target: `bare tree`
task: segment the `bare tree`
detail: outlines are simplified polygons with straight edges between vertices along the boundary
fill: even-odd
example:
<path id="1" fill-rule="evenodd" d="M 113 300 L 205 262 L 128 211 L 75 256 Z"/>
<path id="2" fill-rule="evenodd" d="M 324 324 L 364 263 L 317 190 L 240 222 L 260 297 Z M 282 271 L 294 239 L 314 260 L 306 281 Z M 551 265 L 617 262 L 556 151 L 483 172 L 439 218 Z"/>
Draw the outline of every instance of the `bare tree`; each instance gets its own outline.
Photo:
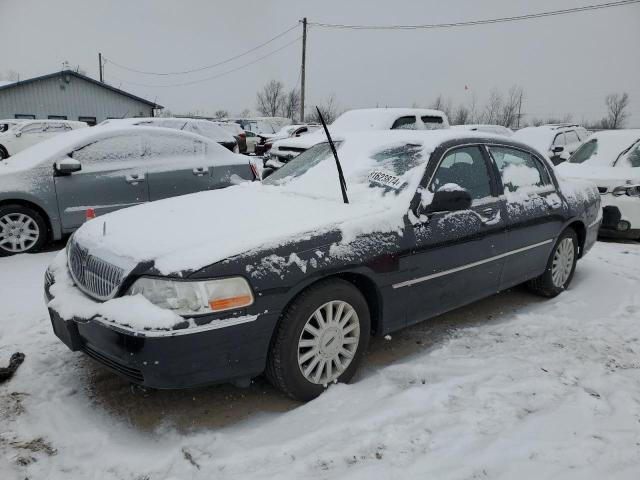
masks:
<path id="1" fill-rule="evenodd" d="M 293 120 L 299 112 L 301 99 L 300 98 L 300 92 L 295 88 L 286 93 L 282 105 L 281 116 Z"/>
<path id="2" fill-rule="evenodd" d="M 464 125 L 470 122 L 471 114 L 470 108 L 463 104 L 460 104 L 457 108 L 452 119 L 451 119 L 454 125 Z"/>
<path id="3" fill-rule="evenodd" d="M 431 104 L 429 108 L 442 111 L 446 114 L 449 119 L 453 116 L 453 112 L 452 103 L 451 99 L 447 99 L 440 93 L 436 98 Z"/>
<path id="4" fill-rule="evenodd" d="M 229 112 L 227 110 L 221 109 L 220 110 L 216 110 L 213 115 L 215 119 L 219 120 L 230 117 L 229 116 Z"/>
<path id="5" fill-rule="evenodd" d="M 498 89 L 494 88 L 491 92 L 488 100 L 484 107 L 483 112 L 480 123 L 493 124 L 497 124 L 499 121 L 503 106 L 503 98 L 501 94 Z"/>
<path id="6" fill-rule="evenodd" d="M 329 124 L 335 120 L 339 114 L 339 108 L 334 96 L 333 94 L 328 97 L 325 100 L 322 104 L 318 106 L 326 123 Z M 320 119 L 315 108 L 314 107 L 311 114 L 307 116 L 307 121 L 315 123 L 320 123 Z"/>
<path id="7" fill-rule="evenodd" d="M 285 95 L 284 88 L 284 84 L 281 82 L 276 80 L 272 80 L 266 84 L 261 91 L 257 93 L 256 109 L 263 115 L 273 117 L 277 116 L 282 109 Z"/>
<path id="8" fill-rule="evenodd" d="M 498 115 L 497 124 L 507 127 L 516 126 L 524 92 L 522 87 L 514 85 L 509 90 L 506 99 L 502 102 L 500 114 Z"/>
<path id="9" fill-rule="evenodd" d="M 250 110 L 245 108 L 245 109 L 240 112 L 239 117 L 242 118 L 246 118 L 251 116 L 251 112 Z"/>
<path id="10" fill-rule="evenodd" d="M 606 97 L 605 102 L 608 110 L 607 115 L 602 121 L 603 128 L 612 129 L 618 129 L 623 127 L 628 116 L 627 108 L 629 104 L 629 95 L 625 92 L 621 94 L 611 94 Z"/>
<path id="11" fill-rule="evenodd" d="M 19 73 L 17 71 L 10 69 L 6 69 L 0 76 L 0 80 L 5 80 L 11 82 L 18 82 L 20 77 Z"/>

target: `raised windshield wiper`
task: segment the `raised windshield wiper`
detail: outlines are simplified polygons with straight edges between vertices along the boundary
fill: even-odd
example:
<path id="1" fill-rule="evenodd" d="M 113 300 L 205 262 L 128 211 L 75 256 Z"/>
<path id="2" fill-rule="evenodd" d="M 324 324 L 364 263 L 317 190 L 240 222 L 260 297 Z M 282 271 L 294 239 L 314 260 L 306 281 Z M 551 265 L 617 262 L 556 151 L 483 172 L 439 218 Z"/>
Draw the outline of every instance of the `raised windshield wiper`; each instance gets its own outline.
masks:
<path id="1" fill-rule="evenodd" d="M 341 190 L 344 203 L 347 204 L 349 203 L 347 193 L 347 187 L 340 162 L 338 157 L 337 152 L 320 109 L 316 105 L 316 109 L 326 135 L 336 163 Z"/>

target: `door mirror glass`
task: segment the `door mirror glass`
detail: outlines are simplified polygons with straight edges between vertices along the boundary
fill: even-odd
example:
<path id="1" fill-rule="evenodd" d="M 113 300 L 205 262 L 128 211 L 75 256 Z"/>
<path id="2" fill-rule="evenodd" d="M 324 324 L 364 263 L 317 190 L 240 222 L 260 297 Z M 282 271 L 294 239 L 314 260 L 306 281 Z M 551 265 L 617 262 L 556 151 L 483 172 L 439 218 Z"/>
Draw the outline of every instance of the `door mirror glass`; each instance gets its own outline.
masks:
<path id="1" fill-rule="evenodd" d="M 552 151 L 554 154 L 558 154 L 563 152 L 564 151 L 564 147 L 562 146 L 556 146 L 554 147 L 553 147 Z"/>
<path id="2" fill-rule="evenodd" d="M 62 176 L 69 175 L 73 173 L 81 170 L 81 164 L 78 160 L 68 157 L 55 163 L 55 170 L 57 174 Z"/>
<path id="3" fill-rule="evenodd" d="M 444 185 L 437 190 L 434 194 L 431 204 L 428 208 L 428 213 L 466 210 L 471 207 L 472 199 L 470 193 L 458 185 L 453 183 Z"/>

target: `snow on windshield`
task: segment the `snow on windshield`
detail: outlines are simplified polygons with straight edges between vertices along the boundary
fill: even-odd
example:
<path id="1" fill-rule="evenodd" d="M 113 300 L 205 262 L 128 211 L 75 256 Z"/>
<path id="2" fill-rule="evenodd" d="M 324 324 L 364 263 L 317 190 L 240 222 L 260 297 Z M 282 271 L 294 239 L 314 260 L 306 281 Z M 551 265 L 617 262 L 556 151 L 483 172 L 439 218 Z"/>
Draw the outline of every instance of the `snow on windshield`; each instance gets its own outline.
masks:
<path id="1" fill-rule="evenodd" d="M 349 201 L 353 203 L 358 202 L 395 201 L 401 192 L 408 191 L 408 195 L 402 195 L 402 200 L 407 206 L 410 199 L 406 197 L 414 194 L 431 151 L 426 151 L 422 142 L 417 141 L 392 143 L 375 149 L 358 139 L 350 139 L 346 141 L 337 141 L 336 146 L 347 185 Z M 336 163 L 328 143 L 324 142 L 313 147 L 303 153 L 274 173 L 263 182 L 265 185 L 307 196 L 329 197 L 341 199 Z"/>

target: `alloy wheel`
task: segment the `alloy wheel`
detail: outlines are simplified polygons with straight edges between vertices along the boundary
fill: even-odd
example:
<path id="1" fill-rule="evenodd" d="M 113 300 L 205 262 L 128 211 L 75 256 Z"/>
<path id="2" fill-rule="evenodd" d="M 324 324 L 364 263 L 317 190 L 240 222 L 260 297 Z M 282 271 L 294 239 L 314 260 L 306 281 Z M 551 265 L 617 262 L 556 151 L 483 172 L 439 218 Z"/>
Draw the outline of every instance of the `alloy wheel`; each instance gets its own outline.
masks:
<path id="1" fill-rule="evenodd" d="M 10 213 L 0 217 L 0 248 L 11 253 L 21 253 L 27 251 L 37 243 L 40 236 L 40 230 L 35 219 L 24 213 Z"/>
<path id="2" fill-rule="evenodd" d="M 355 310 L 349 303 L 342 301 L 330 301 L 319 307 L 308 319 L 301 333 L 298 343 L 298 365 L 305 379 L 314 384 L 325 385 L 337 380 L 342 373 L 348 368 L 356 353 L 360 337 L 360 324 L 358 316 Z"/>
<path id="3" fill-rule="evenodd" d="M 556 287 L 564 287 L 571 274 L 575 254 L 574 241 L 570 238 L 564 238 L 558 245 L 554 254 L 551 269 L 551 275 L 553 283 Z"/>

